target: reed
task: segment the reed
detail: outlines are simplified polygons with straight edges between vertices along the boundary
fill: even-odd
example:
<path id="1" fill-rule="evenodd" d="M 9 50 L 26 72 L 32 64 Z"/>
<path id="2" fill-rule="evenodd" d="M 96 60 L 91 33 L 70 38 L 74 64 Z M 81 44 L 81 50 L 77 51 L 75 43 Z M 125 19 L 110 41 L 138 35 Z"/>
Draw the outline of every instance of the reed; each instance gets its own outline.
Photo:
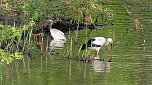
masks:
<path id="1" fill-rule="evenodd" d="M 44 37 L 44 33 L 42 31 L 41 38 L 41 53 L 43 51 L 43 47 Z"/>
<path id="2" fill-rule="evenodd" d="M 30 29 L 29 37 L 28 41 L 30 42 L 28 43 L 31 43 L 32 33 L 33 29 Z"/>
<path id="3" fill-rule="evenodd" d="M 40 67 L 42 71 L 43 69 L 43 59 L 41 55 L 40 59 L 41 57 L 41 67 Z"/>
<path id="4" fill-rule="evenodd" d="M 73 48 L 73 38 L 71 36 L 70 41 L 70 58 L 72 56 Z"/>
<path id="5" fill-rule="evenodd" d="M 81 50 L 81 45 L 78 50 L 78 52 L 77 56 L 80 56 Z"/>
<path id="6" fill-rule="evenodd" d="M 86 24 L 85 35 L 86 35 L 85 40 L 85 44 L 88 40 L 88 32 L 87 28 L 88 29 Z M 87 55 L 88 49 L 87 50 L 86 48 L 84 57 L 85 57 L 89 56 Z"/>
<path id="7" fill-rule="evenodd" d="M 75 40 L 77 43 L 79 31 L 79 27 L 80 17 L 78 20 L 77 30 L 76 28 L 75 33 Z"/>
<path id="8" fill-rule="evenodd" d="M 23 67 L 26 68 L 25 58 L 23 57 L 22 61 L 23 63 Z"/>
<path id="9" fill-rule="evenodd" d="M 46 52 L 48 52 L 49 46 L 49 37 L 47 37 L 47 43 L 45 51 L 46 49 Z"/>
<path id="10" fill-rule="evenodd" d="M 24 35 L 23 40 L 24 38 L 23 43 L 23 48 L 22 53 L 24 51 L 28 40 L 28 33 L 26 36 L 26 30 L 22 31 L 24 32 Z"/>

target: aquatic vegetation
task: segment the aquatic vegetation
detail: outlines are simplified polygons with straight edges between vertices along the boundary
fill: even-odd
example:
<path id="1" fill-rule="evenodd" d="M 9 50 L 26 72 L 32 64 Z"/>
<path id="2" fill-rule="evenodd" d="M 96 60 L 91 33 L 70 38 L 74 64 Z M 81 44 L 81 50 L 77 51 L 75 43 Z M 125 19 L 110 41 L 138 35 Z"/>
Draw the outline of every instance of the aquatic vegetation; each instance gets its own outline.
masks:
<path id="1" fill-rule="evenodd" d="M 72 57 L 74 53 L 76 55 L 80 55 L 81 53 L 80 51 L 79 53 L 80 43 L 76 46 L 79 48 L 74 49 L 76 45 L 75 44 L 78 43 L 79 38 L 77 37 L 80 37 L 79 30 L 82 29 L 80 28 L 85 29 L 85 33 L 82 35 L 84 35 L 86 40 L 88 39 L 88 28 L 92 30 L 92 29 L 96 29 L 94 24 L 100 24 L 99 21 L 103 24 L 112 24 L 110 23 L 113 17 L 112 12 L 113 11 L 107 8 L 103 4 L 106 2 L 102 1 L 87 1 L 83 0 L 73 1 L 69 0 L 49 1 L 37 1 L 31 0 L 23 1 L 25 0 L 21 1 L 1 1 L 0 4 L 1 11 L 0 14 L 0 48 L 1 52 L 0 59 L 8 64 L 12 62 L 11 55 L 15 56 L 15 59 L 21 59 L 21 54 L 23 59 L 23 55 L 27 54 L 29 56 L 34 55 L 38 56 L 43 55 L 44 49 L 43 51 L 44 46 L 43 48 L 44 41 L 47 41 L 47 45 L 45 49 L 45 51 L 47 51 L 49 47 L 49 39 L 48 34 L 50 34 L 50 32 L 46 32 L 49 30 L 48 25 L 45 21 L 51 18 L 52 19 L 58 21 L 64 21 L 66 25 L 70 25 L 69 28 L 63 28 L 62 29 L 62 30 L 66 29 L 67 30 L 68 29 L 69 33 L 68 37 L 69 44 L 64 47 L 66 47 L 63 54 L 66 54 L 71 57 Z M 73 31 L 74 35 L 70 33 L 70 29 Z M 86 49 L 85 57 L 88 54 Z M 35 46 L 37 45 L 38 46 L 39 44 L 40 48 Z M 36 39 L 36 45 L 34 39 Z M 66 30 L 66 34 L 68 34 Z M 4 57 L 7 56 L 6 58 Z"/>
<path id="2" fill-rule="evenodd" d="M 16 52 L 12 54 L 9 53 L 4 51 L 5 50 L 0 49 L 0 54 L 1 62 L 6 63 L 4 64 L 9 64 L 14 60 L 18 60 L 16 59 L 20 60 L 24 57 L 23 56 L 20 52 Z"/>
<path id="3" fill-rule="evenodd" d="M 30 31 L 28 35 L 27 33 L 26 36 L 21 34 L 23 33 L 21 32 L 26 32 L 24 31 L 29 29 L 27 28 L 30 28 L 34 26 L 34 24 L 32 20 L 31 22 L 28 23 L 30 24 L 25 25 L 22 27 L 17 29 L 16 27 L 12 27 L 7 25 L 0 25 L 0 28 L 2 28 L 0 32 L 0 33 L 2 36 L 0 38 L 0 56 L 1 62 L 8 64 L 12 62 L 15 59 L 22 59 L 23 57 L 24 50 L 25 51 L 29 52 L 28 53 L 32 52 L 32 50 L 35 50 L 30 47 L 32 46 L 27 46 L 27 44 L 30 45 L 31 40 L 29 39 L 31 39 L 30 35 L 31 37 Z M 34 47 L 33 45 L 32 47 Z"/>
<path id="4" fill-rule="evenodd" d="M 19 45 L 18 41 L 20 36 L 20 30 L 18 30 L 14 27 L 7 26 L 3 25 L 0 25 L 1 29 L 2 28 L 0 32 L 0 33 L 2 36 L 0 38 L 0 55 L 1 61 L 8 64 L 12 62 L 13 59 L 21 59 L 21 54 L 22 53 L 18 52 L 17 48 L 18 50 L 17 46 Z"/>

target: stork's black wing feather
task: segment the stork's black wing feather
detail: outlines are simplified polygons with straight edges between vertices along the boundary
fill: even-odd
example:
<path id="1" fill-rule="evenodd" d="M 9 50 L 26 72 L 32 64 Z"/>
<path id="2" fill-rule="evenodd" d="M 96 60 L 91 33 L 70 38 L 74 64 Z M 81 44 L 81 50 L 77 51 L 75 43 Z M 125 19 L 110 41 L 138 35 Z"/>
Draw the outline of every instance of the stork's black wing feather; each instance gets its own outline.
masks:
<path id="1" fill-rule="evenodd" d="M 85 50 L 87 47 L 86 43 L 85 45 L 84 43 L 81 48 L 81 50 Z"/>
<path id="2" fill-rule="evenodd" d="M 87 43 L 87 47 L 91 47 L 92 46 L 92 42 L 96 40 L 94 39 L 90 39 Z"/>
<path id="3" fill-rule="evenodd" d="M 85 50 L 87 47 L 91 47 L 92 46 L 92 42 L 96 40 L 94 39 L 90 39 L 90 41 L 89 39 L 87 43 L 82 45 L 81 50 Z"/>

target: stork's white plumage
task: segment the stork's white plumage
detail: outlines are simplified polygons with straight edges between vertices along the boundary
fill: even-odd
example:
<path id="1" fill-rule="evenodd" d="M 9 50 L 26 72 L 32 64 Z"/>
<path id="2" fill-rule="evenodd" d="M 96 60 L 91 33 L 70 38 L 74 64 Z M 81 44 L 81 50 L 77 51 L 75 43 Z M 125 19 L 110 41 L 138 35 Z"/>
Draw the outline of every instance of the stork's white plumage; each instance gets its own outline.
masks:
<path id="1" fill-rule="evenodd" d="M 65 36 L 63 32 L 57 29 L 52 28 L 53 22 L 53 20 L 47 20 L 49 23 L 51 36 L 55 39 L 61 39 L 66 40 Z"/>
<path id="2" fill-rule="evenodd" d="M 110 45 L 110 49 L 112 49 L 113 41 L 111 38 L 105 39 L 107 38 L 101 37 L 94 37 L 94 38 L 89 40 L 86 44 L 83 44 L 81 50 L 83 50 L 88 49 L 86 48 L 92 49 L 96 51 L 96 55 L 94 56 L 99 56 L 99 52 L 100 48 L 104 46 L 105 45 Z"/>

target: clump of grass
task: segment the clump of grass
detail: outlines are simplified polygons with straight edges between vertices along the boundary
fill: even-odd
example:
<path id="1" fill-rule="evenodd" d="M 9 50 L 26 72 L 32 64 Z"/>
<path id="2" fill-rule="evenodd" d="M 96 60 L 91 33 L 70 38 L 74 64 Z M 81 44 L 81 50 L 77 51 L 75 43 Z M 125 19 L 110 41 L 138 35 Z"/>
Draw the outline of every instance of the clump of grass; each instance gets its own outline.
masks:
<path id="1" fill-rule="evenodd" d="M 28 29 L 31 28 L 35 25 L 33 21 L 30 22 L 27 24 L 23 26 L 20 27 L 22 28 L 16 28 L 14 25 L 13 27 L 6 25 L 0 25 L 1 28 L 4 28 L 0 31 L 0 35 L 1 33 L 2 35 L 0 38 L 0 51 L 1 49 L 0 54 L 0 58 L 2 63 L 3 62 L 7 64 L 11 63 L 14 59 L 21 59 L 19 60 L 23 59 L 23 54 L 28 53 L 26 54 L 30 54 L 34 53 L 34 49 L 36 53 L 38 50 L 36 51 L 37 48 L 33 48 L 34 46 L 35 45 L 31 46 L 32 45 L 31 41 L 32 29 Z"/>

